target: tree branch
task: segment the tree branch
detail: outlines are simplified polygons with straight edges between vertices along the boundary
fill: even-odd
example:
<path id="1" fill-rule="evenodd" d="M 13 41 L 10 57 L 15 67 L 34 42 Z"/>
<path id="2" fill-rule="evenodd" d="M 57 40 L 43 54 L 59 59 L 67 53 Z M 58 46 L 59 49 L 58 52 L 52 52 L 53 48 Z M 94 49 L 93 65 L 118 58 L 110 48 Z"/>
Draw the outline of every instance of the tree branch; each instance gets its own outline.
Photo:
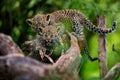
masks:
<path id="1" fill-rule="evenodd" d="M 106 47 L 106 40 L 105 35 L 99 34 L 98 37 L 98 54 L 99 52 L 98 56 L 99 60 L 100 74 L 100 79 L 103 79 L 106 74 L 108 70 L 107 63 L 108 65 L 107 60 Z M 98 25 L 99 28 L 105 28 L 106 27 L 106 23 L 105 18 L 104 16 L 99 16 L 98 19 L 99 24 Z"/>
<path id="2" fill-rule="evenodd" d="M 103 80 L 117 80 L 120 76 L 120 63 L 117 63 L 116 65 L 112 67 L 106 75 Z"/>
<path id="3" fill-rule="evenodd" d="M 13 42 L 12 38 L 8 36 L 1 33 L 0 34 L 0 55 L 10 55 L 8 54 L 13 55 L 17 55 L 15 54 L 19 55 L 24 56 L 20 48 Z"/>
<path id="4" fill-rule="evenodd" d="M 120 54 L 120 49 L 116 49 L 114 44 L 113 43 L 112 50 L 113 51 L 117 53 Z"/>
<path id="5" fill-rule="evenodd" d="M 77 71 L 80 65 L 81 58 L 80 51 L 78 46 L 76 37 L 75 37 L 71 34 L 69 34 L 71 39 L 71 47 L 61 56 L 60 57 L 54 64 L 50 64 L 42 63 L 36 60 L 29 57 L 25 57 L 20 49 L 14 42 L 10 37 L 3 34 L 0 34 L 0 54 L 1 52 L 2 56 L 0 56 L 0 80 L 32 80 L 68 80 L 79 80 L 79 78 L 77 72 L 79 71 Z"/>

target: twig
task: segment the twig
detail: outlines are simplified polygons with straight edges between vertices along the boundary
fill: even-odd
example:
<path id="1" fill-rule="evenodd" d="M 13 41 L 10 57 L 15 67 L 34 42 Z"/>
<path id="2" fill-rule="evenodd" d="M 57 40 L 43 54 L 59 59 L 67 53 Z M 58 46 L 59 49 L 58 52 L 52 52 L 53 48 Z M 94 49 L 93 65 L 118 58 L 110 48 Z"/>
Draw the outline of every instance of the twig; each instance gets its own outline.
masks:
<path id="1" fill-rule="evenodd" d="M 120 78 L 120 63 L 117 63 L 116 65 L 111 68 L 113 69 L 110 69 L 108 73 L 106 75 L 103 80 L 117 80 L 118 78 L 119 76 Z"/>
<path id="2" fill-rule="evenodd" d="M 116 49 L 114 45 L 113 43 L 112 50 L 113 51 L 120 54 L 120 49 Z"/>
<path id="3" fill-rule="evenodd" d="M 98 56 L 99 60 L 100 74 L 100 79 L 103 79 L 106 74 L 108 70 L 107 63 L 108 65 L 107 61 L 106 48 L 106 40 L 105 35 L 99 34 L 98 37 L 98 54 L 99 52 Z M 106 24 L 105 17 L 103 16 L 99 16 L 98 21 L 99 22 L 98 27 L 103 28 L 107 27 L 106 26 Z"/>

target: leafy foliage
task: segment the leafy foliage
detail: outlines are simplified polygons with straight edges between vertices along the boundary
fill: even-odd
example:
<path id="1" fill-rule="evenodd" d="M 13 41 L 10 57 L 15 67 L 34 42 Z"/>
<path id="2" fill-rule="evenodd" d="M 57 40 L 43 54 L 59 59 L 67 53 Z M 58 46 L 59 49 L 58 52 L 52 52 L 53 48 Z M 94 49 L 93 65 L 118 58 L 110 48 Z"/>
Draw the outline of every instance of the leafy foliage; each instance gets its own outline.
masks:
<path id="1" fill-rule="evenodd" d="M 107 26 L 111 26 L 113 21 L 116 20 L 117 20 L 118 24 L 117 26 L 118 26 L 117 30 L 114 33 L 107 35 L 107 51 L 108 55 L 109 67 L 110 68 L 116 63 L 119 61 L 120 61 L 120 54 L 116 54 L 116 53 L 112 51 L 112 46 L 114 43 L 116 47 L 119 48 L 120 42 L 119 38 L 120 34 L 120 5 L 120 1 L 118 0 L 78 0 L 1 0 L 0 3 L 0 32 L 10 35 L 11 35 L 18 45 L 19 43 L 20 47 L 24 41 L 33 39 L 35 37 L 36 33 L 26 22 L 26 19 L 32 17 L 37 13 L 47 13 L 52 12 L 57 10 L 66 9 L 75 9 L 79 10 L 87 16 L 93 23 L 97 25 L 96 18 L 97 15 L 105 15 L 106 17 L 107 22 Z M 97 61 L 96 62 L 92 62 L 88 61 L 84 55 L 83 53 L 83 62 L 82 64 L 80 73 L 82 80 L 95 80 L 99 79 L 99 65 Z M 97 56 L 97 35 L 94 33 L 85 30 L 85 32 L 89 47 L 89 50 L 92 56 Z M 96 45 L 93 45 L 94 44 Z"/>

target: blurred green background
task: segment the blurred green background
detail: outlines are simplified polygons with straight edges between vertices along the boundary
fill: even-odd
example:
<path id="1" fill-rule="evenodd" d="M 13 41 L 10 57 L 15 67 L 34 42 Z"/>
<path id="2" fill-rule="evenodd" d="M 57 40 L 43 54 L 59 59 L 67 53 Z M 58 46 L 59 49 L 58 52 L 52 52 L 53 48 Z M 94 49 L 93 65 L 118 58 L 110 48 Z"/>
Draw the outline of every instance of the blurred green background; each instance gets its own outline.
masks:
<path id="1" fill-rule="evenodd" d="M 20 46 L 20 48 L 24 41 L 33 39 L 34 37 L 35 39 L 36 32 L 27 24 L 25 20 L 32 17 L 37 13 L 48 13 L 59 10 L 66 9 L 76 9 L 82 12 L 89 19 L 96 25 L 97 25 L 96 18 L 97 15 L 105 15 L 106 17 L 107 27 L 111 27 L 112 26 L 112 22 L 115 20 L 118 22 L 116 31 L 113 33 L 107 35 L 107 45 L 108 63 L 108 67 L 109 69 L 114 65 L 119 62 L 120 62 L 120 53 L 113 52 L 112 49 L 112 45 L 115 44 L 116 49 L 120 49 L 120 8 L 120 0 L 0 0 L 0 32 L 3 33 L 10 35 L 19 46 Z M 82 55 L 83 57 L 79 74 L 82 80 L 99 80 L 99 65 L 97 61 L 93 62 L 89 61 L 85 54 L 83 52 Z M 89 51 L 93 57 L 97 57 L 98 53 L 98 38 L 97 34 L 89 31 L 85 29 L 85 33 L 87 40 Z"/>

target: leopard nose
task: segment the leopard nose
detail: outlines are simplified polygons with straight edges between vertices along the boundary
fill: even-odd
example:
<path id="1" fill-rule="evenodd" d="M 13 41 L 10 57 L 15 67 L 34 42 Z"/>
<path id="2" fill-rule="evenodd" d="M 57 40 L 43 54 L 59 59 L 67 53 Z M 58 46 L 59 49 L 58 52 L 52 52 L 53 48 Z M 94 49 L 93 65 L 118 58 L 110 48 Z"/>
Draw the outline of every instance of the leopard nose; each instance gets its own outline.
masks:
<path id="1" fill-rule="evenodd" d="M 49 40 L 45 41 L 45 46 L 52 46 L 53 42 L 54 41 L 47 41 Z"/>
<path id="2" fill-rule="evenodd" d="M 47 35 L 47 40 L 50 41 L 51 40 L 51 36 L 49 35 Z"/>

